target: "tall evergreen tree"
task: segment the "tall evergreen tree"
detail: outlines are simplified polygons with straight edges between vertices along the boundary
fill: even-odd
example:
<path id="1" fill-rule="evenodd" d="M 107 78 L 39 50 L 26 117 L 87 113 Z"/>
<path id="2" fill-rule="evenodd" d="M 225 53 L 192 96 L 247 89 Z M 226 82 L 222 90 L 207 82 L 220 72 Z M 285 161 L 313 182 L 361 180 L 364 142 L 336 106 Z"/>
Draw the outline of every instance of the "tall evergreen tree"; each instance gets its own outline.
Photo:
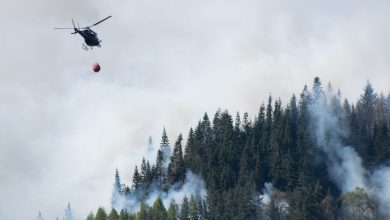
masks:
<path id="1" fill-rule="evenodd" d="M 183 138 L 181 134 L 180 134 L 175 144 L 173 153 L 170 159 L 170 163 L 168 167 L 168 174 L 167 172 L 169 185 L 174 185 L 175 183 L 179 183 L 184 181 L 185 179 L 185 169 L 186 171 L 184 160 L 183 158 L 182 147 L 181 143 Z"/>
<path id="2" fill-rule="evenodd" d="M 110 214 L 108 216 L 107 220 L 119 220 L 119 216 L 117 212 L 114 208 L 112 208 Z"/>
<path id="3" fill-rule="evenodd" d="M 73 213 L 70 206 L 70 204 L 69 202 L 65 210 L 65 215 L 64 219 L 67 220 L 72 220 Z"/>
<path id="4" fill-rule="evenodd" d="M 93 212 L 90 212 L 87 217 L 86 220 L 94 220 L 95 218 Z"/>
<path id="5" fill-rule="evenodd" d="M 151 152 L 153 152 L 154 147 L 153 146 L 153 141 L 152 137 L 149 137 L 147 147 L 148 156 Z M 149 159 L 150 159 L 150 157 L 146 157 Z"/>
<path id="6" fill-rule="evenodd" d="M 167 213 L 167 219 L 170 220 L 177 220 L 178 216 L 178 213 L 179 207 L 176 203 L 174 199 L 171 199 L 169 207 Z"/>
<path id="7" fill-rule="evenodd" d="M 154 176 L 157 186 L 159 189 L 163 189 L 164 187 L 165 182 L 166 178 L 166 170 L 164 164 L 164 155 L 162 151 L 160 150 L 158 150 L 157 154 L 156 163 L 154 171 Z"/>
<path id="8" fill-rule="evenodd" d="M 313 101 L 309 104 L 313 105 L 313 104 L 317 105 L 322 109 L 326 109 L 327 103 L 326 97 L 324 92 L 322 88 L 322 84 L 319 77 L 315 77 L 314 80 L 312 90 L 312 94 L 311 98 L 313 98 L 309 101 Z"/>
<path id="9" fill-rule="evenodd" d="M 372 140 L 373 136 L 373 129 L 375 117 L 375 106 L 377 99 L 377 95 L 374 90 L 371 84 L 368 81 L 365 87 L 364 91 L 359 100 L 356 107 L 359 121 L 358 120 L 359 132 L 359 140 L 358 151 L 365 161 L 370 163 L 373 161 L 374 153 Z"/>
<path id="10" fill-rule="evenodd" d="M 127 212 L 127 210 L 126 212 L 123 208 L 120 212 L 119 216 L 119 220 L 129 220 L 129 216 Z"/>
<path id="11" fill-rule="evenodd" d="M 99 207 L 96 214 L 95 219 L 96 220 L 107 220 L 108 217 L 106 212 L 104 208 L 103 207 Z"/>
<path id="12" fill-rule="evenodd" d="M 167 218 L 167 212 L 160 197 L 158 197 L 153 204 L 152 208 L 151 209 L 151 219 L 154 220 L 166 220 Z"/>
<path id="13" fill-rule="evenodd" d="M 121 205 L 123 193 L 121 182 L 118 170 L 117 168 L 115 174 L 115 179 L 114 183 L 112 196 L 111 199 L 111 206 L 114 208 L 121 208 Z"/>
<path id="14" fill-rule="evenodd" d="M 140 210 L 137 212 L 136 219 L 138 220 L 142 220 L 151 219 L 150 207 L 149 207 L 145 201 L 142 201 L 140 206 Z"/>
<path id="15" fill-rule="evenodd" d="M 142 178 L 138 170 L 138 168 L 139 167 L 135 166 L 134 172 L 132 180 L 132 190 L 138 193 L 141 193 L 142 187 L 143 183 L 142 185 Z"/>
<path id="16" fill-rule="evenodd" d="M 189 202 L 187 197 L 186 195 L 183 199 L 181 206 L 180 213 L 180 220 L 190 220 L 190 211 Z"/>
<path id="17" fill-rule="evenodd" d="M 198 212 L 198 205 L 196 200 L 194 196 L 192 195 L 190 196 L 189 205 L 189 216 L 190 220 L 198 220 L 199 217 Z"/>
<path id="18" fill-rule="evenodd" d="M 41 212 L 39 211 L 38 213 L 37 220 L 44 220 L 44 219 Z"/>
<path id="19" fill-rule="evenodd" d="M 199 174 L 201 170 L 202 166 L 198 152 L 199 150 L 196 145 L 195 134 L 193 129 L 191 128 L 188 135 L 187 142 L 185 148 L 184 158 L 185 166 L 192 170 L 194 173 Z M 201 125 L 197 126 L 200 127 L 200 126 Z"/>
<path id="20" fill-rule="evenodd" d="M 160 145 L 160 151 L 162 152 L 163 158 L 163 164 L 165 168 L 168 166 L 169 160 L 171 156 L 172 152 L 168 138 L 165 128 L 163 130 L 162 139 Z"/>

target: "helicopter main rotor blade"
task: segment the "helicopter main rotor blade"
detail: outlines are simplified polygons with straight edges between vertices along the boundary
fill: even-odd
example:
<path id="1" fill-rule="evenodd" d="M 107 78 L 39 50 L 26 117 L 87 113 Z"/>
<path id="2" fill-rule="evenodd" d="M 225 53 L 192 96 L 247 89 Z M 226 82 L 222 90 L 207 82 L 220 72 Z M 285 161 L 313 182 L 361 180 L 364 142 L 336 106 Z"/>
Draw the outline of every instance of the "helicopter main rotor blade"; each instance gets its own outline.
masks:
<path id="1" fill-rule="evenodd" d="M 91 26 L 83 27 L 80 28 L 78 23 L 78 28 L 76 28 L 73 18 L 72 20 L 73 28 L 53 28 L 56 29 L 72 29 L 76 30 L 76 29 L 80 30 L 89 29 L 89 28 L 97 25 L 108 19 L 112 17 L 113 16 L 109 16 L 92 25 Z"/>
<path id="2" fill-rule="evenodd" d="M 97 25 L 108 19 L 112 17 L 113 16 L 109 16 L 96 23 L 88 27 L 92 27 Z"/>

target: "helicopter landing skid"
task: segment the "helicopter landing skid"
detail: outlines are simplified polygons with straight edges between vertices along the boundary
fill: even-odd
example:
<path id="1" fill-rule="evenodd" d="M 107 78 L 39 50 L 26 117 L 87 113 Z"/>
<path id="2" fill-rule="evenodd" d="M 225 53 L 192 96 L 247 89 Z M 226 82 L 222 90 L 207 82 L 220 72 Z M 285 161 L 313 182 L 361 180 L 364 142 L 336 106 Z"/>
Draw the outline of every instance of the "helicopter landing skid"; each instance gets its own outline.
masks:
<path id="1" fill-rule="evenodd" d="M 86 51 L 87 51 L 90 49 L 86 46 L 88 45 L 82 44 L 82 48 Z"/>

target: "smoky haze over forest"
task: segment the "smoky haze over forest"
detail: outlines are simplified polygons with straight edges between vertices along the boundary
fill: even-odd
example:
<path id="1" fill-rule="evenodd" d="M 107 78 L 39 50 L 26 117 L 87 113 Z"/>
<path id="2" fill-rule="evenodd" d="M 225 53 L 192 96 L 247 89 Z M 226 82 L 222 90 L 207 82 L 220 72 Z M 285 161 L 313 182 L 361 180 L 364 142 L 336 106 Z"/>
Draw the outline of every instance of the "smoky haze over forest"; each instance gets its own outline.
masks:
<path id="1" fill-rule="evenodd" d="M 294 2 L 284 1 L 141 1 L 70 1 L 16 0 L 11 2 L 3 1 L 0 10 L 0 23 L 4 31 L 0 37 L 1 54 L 0 62 L 0 192 L 6 199 L 0 203 L 0 219 L 32 219 L 41 210 L 46 220 L 62 217 L 64 208 L 70 201 L 76 217 L 84 218 L 87 213 L 100 205 L 109 206 L 115 168 L 119 169 L 124 182 L 130 184 L 131 172 L 147 153 L 148 136 L 152 137 L 157 147 L 164 125 L 171 141 L 180 133 L 186 134 L 204 112 L 213 113 L 220 107 L 231 112 L 240 111 L 255 115 L 260 104 L 266 101 L 269 94 L 282 99 L 286 103 L 293 93 L 297 94 L 318 74 L 324 84 L 331 82 L 335 88 L 340 88 L 343 96 L 354 102 L 369 79 L 377 91 L 389 92 L 390 70 L 390 35 L 388 1 L 331 1 L 316 3 L 308 0 Z M 71 27 L 71 18 L 79 22 L 80 26 L 92 24 L 109 15 L 114 17 L 94 28 L 102 41 L 102 48 L 87 52 L 81 50 L 82 38 L 65 31 L 53 31 L 54 27 Z M 103 68 L 98 75 L 91 74 L 91 64 L 98 61 Z"/>

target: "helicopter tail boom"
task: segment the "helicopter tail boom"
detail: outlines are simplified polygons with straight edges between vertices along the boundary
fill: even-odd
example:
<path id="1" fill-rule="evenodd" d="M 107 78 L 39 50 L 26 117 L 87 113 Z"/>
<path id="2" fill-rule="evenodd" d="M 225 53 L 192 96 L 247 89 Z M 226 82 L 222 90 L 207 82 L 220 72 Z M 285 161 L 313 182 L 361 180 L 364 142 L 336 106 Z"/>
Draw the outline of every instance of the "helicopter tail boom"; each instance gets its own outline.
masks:
<path id="1" fill-rule="evenodd" d="M 74 32 L 70 34 L 76 34 L 78 30 L 77 29 L 75 25 L 74 21 L 72 18 L 73 29 L 74 27 Z"/>

